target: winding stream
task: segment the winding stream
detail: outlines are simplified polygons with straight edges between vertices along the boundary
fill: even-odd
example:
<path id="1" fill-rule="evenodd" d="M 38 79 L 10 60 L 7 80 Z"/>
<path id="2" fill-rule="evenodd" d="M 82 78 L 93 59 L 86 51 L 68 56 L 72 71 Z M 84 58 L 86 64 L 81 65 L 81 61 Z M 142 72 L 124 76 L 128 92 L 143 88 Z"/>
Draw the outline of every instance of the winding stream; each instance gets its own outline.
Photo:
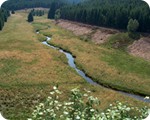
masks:
<path id="1" fill-rule="evenodd" d="M 73 59 L 75 59 L 71 53 L 64 51 L 64 50 L 54 46 L 48 43 L 49 40 L 50 42 L 51 38 L 47 36 L 47 38 L 46 36 L 47 40 L 41 43 L 48 46 L 54 49 L 59 50 L 59 52 L 60 52 L 66 55 L 66 58 L 67 56 L 69 66 L 76 70 L 77 73 L 89 83 L 93 85 L 96 85 L 101 86 L 99 84 L 95 82 L 84 73 L 84 72 L 77 68 L 77 67 L 74 61 L 76 61 Z M 131 97 L 144 102 L 150 103 L 150 99 L 144 99 L 144 97 L 142 96 L 129 93 L 120 91 L 118 90 L 113 90 L 116 91 L 127 96 Z M 110 89 L 112 90 L 114 89 L 108 88 L 106 89 Z M 39 32 L 36 33 L 39 34 Z M 102 87 L 104 87 L 103 85 Z"/>

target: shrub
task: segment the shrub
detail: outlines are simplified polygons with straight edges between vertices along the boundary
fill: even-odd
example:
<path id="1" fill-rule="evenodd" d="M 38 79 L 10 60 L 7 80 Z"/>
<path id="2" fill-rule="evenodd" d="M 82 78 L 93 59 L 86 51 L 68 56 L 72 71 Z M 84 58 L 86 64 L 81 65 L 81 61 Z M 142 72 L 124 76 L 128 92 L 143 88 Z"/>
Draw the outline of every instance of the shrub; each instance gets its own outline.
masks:
<path id="1" fill-rule="evenodd" d="M 11 14 L 15 14 L 15 11 L 13 10 L 12 9 Z"/>
<path id="2" fill-rule="evenodd" d="M 27 120 L 141 120 L 147 116 L 148 114 L 148 110 L 146 107 L 142 109 L 139 109 L 135 107 L 130 107 L 125 104 L 123 104 L 120 102 L 116 102 L 115 106 L 111 104 L 110 107 L 103 112 L 101 112 L 97 109 L 96 105 L 97 107 L 100 103 L 100 102 L 97 97 L 89 96 L 88 93 L 91 92 L 86 90 L 87 93 L 86 94 L 80 93 L 82 92 L 78 90 L 80 89 L 75 89 L 71 90 L 71 94 L 68 101 L 62 102 L 58 101 L 60 100 L 59 95 L 62 93 L 57 89 L 58 88 L 54 86 L 53 89 L 54 90 L 50 92 L 51 97 L 49 95 L 44 103 L 41 103 L 37 106 L 36 107 L 32 114 L 32 117 Z M 137 112 L 141 115 L 140 116 L 136 116 L 131 114 L 132 110 Z"/>
<path id="3" fill-rule="evenodd" d="M 132 20 L 134 19 L 130 19 L 127 26 L 128 33 L 129 37 L 133 38 L 134 39 L 139 39 L 140 37 L 141 36 L 137 33 L 136 32 L 139 26 L 139 23 L 136 19 Z"/>

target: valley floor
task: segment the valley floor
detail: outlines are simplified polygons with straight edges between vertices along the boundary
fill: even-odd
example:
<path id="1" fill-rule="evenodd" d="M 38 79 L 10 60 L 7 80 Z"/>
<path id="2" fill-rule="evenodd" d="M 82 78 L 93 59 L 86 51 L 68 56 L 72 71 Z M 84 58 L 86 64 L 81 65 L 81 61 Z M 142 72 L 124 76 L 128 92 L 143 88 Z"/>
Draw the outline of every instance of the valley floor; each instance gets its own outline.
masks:
<path id="1" fill-rule="evenodd" d="M 149 71 L 150 63 L 143 60 L 132 57 L 123 53 L 122 52 L 96 45 L 91 42 L 87 42 L 80 40 L 78 36 L 76 36 L 70 32 L 61 28 L 46 18 L 46 16 L 42 17 L 35 17 L 35 21 L 31 24 L 26 21 L 27 15 L 26 11 L 17 12 L 10 17 L 4 28 L 0 33 L 0 110 L 4 116 L 8 119 L 13 120 L 24 120 L 30 117 L 33 110 L 35 106 L 40 102 L 45 100 L 54 85 L 58 85 L 60 90 L 63 92 L 63 99 L 67 99 L 68 91 L 74 88 L 78 88 L 84 91 L 84 89 L 90 90 L 92 95 L 98 97 L 101 102 L 99 108 L 103 110 L 108 107 L 110 103 L 114 103 L 116 101 L 126 102 L 135 106 L 139 107 L 148 106 L 148 104 L 142 102 L 130 97 L 124 95 L 112 90 L 109 90 L 99 86 L 94 86 L 89 84 L 80 76 L 76 72 L 76 71 L 68 66 L 66 57 L 58 51 L 43 45 L 40 41 L 46 40 L 45 39 L 44 35 L 52 36 L 52 40 L 51 44 L 54 44 L 55 46 L 59 46 L 73 53 L 74 56 L 76 56 L 76 62 L 79 68 L 83 69 L 84 71 L 96 81 L 105 85 L 129 92 L 133 92 L 141 94 L 150 95 L 150 80 L 150 75 Z M 35 30 L 41 30 L 41 34 L 37 35 Z"/>

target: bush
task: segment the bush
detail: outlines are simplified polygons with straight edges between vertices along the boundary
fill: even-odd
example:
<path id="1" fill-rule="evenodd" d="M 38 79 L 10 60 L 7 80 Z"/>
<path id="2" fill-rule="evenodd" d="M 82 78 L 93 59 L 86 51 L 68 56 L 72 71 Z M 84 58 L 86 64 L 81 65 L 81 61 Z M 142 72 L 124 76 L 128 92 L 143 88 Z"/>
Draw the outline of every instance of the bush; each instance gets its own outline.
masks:
<path id="1" fill-rule="evenodd" d="M 87 94 L 91 92 L 86 90 L 87 93 L 86 94 L 82 94 L 78 89 L 75 89 L 71 90 L 71 94 L 68 101 L 62 102 L 58 101 L 60 100 L 59 95 L 62 93 L 57 89 L 58 88 L 54 86 L 52 91 L 50 93 L 51 96 L 48 97 L 44 103 L 40 103 L 33 112 L 32 115 L 32 117 L 27 120 L 141 120 L 147 116 L 148 114 L 148 110 L 146 107 L 142 109 L 139 109 L 135 107 L 130 107 L 117 101 L 115 105 L 112 105 L 111 103 L 110 107 L 103 112 L 100 112 L 98 108 L 97 110 L 97 106 L 101 103 L 100 102 L 96 97 L 90 96 Z M 131 112 L 134 111 L 138 112 L 140 116 L 135 116 L 131 115 Z"/>
<path id="2" fill-rule="evenodd" d="M 15 11 L 13 10 L 12 9 L 11 14 L 15 14 Z"/>
<path id="3" fill-rule="evenodd" d="M 137 40 L 140 39 L 140 34 L 133 32 L 135 33 L 131 32 L 128 32 L 128 36 L 133 39 Z"/>
<path id="4" fill-rule="evenodd" d="M 128 24 L 127 28 L 129 37 L 133 38 L 134 39 L 139 39 L 140 37 L 141 36 L 137 33 L 136 32 L 139 26 L 139 23 L 136 19 L 132 20 L 134 19 L 130 19 L 128 23 Z"/>

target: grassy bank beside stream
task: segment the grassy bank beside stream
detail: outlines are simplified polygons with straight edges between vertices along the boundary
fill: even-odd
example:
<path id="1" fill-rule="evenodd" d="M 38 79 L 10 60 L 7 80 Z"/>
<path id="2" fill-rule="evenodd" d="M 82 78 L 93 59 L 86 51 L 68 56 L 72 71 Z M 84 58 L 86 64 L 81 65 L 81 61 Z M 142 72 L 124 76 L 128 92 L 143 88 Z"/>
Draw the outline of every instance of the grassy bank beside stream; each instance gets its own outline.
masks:
<path id="1" fill-rule="evenodd" d="M 49 42 L 55 46 L 57 46 L 62 48 L 67 51 L 70 51 L 75 57 L 76 55 L 76 64 L 77 64 L 79 68 L 83 70 L 97 82 L 106 86 L 114 88 L 120 90 L 138 94 L 145 95 L 150 95 L 150 87 L 149 89 L 150 83 L 150 73 L 149 69 L 150 67 L 150 63 L 142 59 L 131 56 L 126 53 L 126 52 L 108 47 L 95 45 L 94 43 L 90 42 L 86 42 L 81 40 L 76 36 L 75 36 L 70 32 L 59 27 L 51 23 L 51 29 L 45 30 L 44 29 L 43 33 L 48 35 L 52 35 L 52 41 Z"/>
<path id="2" fill-rule="evenodd" d="M 118 68 L 112 67 L 115 65 L 108 65 L 109 61 L 105 62 L 105 52 L 111 53 L 112 51 L 107 49 L 103 47 L 96 46 L 91 43 L 84 42 L 80 40 L 70 32 L 67 31 L 56 26 L 44 17 L 35 17 L 35 22 L 31 24 L 26 21 L 27 17 L 27 13 L 21 12 L 16 12 L 16 14 L 12 15 L 9 19 L 4 28 L 0 33 L 0 111 L 7 119 L 12 120 L 25 120 L 31 116 L 31 112 L 38 103 L 45 100 L 51 90 L 52 86 L 58 85 L 60 90 L 63 92 L 62 98 L 65 99 L 68 94 L 67 91 L 73 88 L 78 88 L 82 90 L 86 89 L 92 91 L 91 94 L 94 96 L 98 97 L 102 104 L 98 107 L 102 110 L 108 107 L 110 103 L 114 103 L 116 101 L 126 102 L 133 105 L 133 106 L 142 107 L 149 104 L 147 104 L 123 95 L 117 92 L 110 90 L 97 86 L 92 86 L 85 82 L 85 80 L 78 75 L 75 70 L 74 70 L 68 66 L 66 57 L 58 51 L 41 44 L 38 40 L 43 40 L 45 39 L 42 34 L 40 36 L 35 33 L 35 30 L 47 28 L 47 26 L 51 26 L 49 29 L 40 31 L 46 35 L 52 35 L 53 38 L 52 43 L 72 52 L 76 57 L 77 55 L 76 62 L 79 67 L 84 69 L 88 74 L 95 78 L 100 79 L 109 80 L 106 82 L 114 81 L 118 76 L 111 77 L 117 74 Z M 149 77 L 146 73 L 144 78 L 142 74 L 140 75 L 143 80 L 144 85 L 143 87 L 147 88 L 145 82 Z M 131 78 L 125 73 L 120 72 L 120 78 Z M 132 77 L 136 80 L 139 80 L 139 78 L 136 74 Z M 126 75 L 126 77 L 121 76 Z M 147 81 L 147 86 L 149 84 Z M 149 91 L 149 88 L 146 90 Z M 113 73 L 109 75 L 109 73 Z M 130 74 L 133 75 L 133 73 Z M 141 82 L 138 83 L 141 84 Z"/>

